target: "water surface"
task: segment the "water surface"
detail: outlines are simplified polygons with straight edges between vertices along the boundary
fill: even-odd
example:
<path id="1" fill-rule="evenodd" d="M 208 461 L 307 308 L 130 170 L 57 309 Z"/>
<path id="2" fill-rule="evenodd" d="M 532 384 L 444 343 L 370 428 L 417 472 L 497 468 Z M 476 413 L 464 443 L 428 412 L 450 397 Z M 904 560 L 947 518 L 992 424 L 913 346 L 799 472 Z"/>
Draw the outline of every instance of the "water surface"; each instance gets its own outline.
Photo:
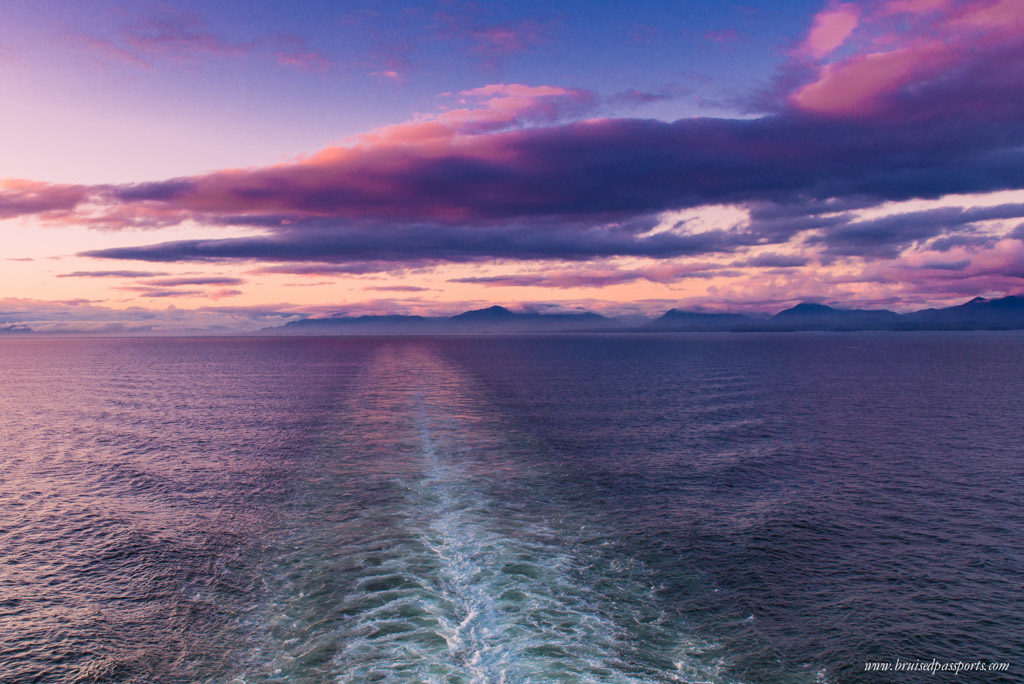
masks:
<path id="1" fill-rule="evenodd" d="M 13 681 L 615 681 L 789 682 L 883 680 L 863 673 L 864 660 L 1014 660 L 1024 649 L 1020 577 L 1024 576 L 1023 462 L 1024 336 L 1014 333 L 856 333 L 378 339 L 3 340 L 0 344 L 0 457 L 0 678 Z M 1016 681 L 1010 674 L 973 676 L 987 681 Z"/>

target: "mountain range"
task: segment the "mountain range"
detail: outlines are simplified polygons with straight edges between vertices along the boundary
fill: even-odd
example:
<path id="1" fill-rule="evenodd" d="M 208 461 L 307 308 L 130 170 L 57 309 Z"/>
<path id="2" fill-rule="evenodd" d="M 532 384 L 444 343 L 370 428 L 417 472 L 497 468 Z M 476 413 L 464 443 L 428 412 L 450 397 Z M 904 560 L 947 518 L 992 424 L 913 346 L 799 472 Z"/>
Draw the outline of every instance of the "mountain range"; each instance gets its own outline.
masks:
<path id="1" fill-rule="evenodd" d="M 1010 296 L 997 299 L 975 298 L 961 305 L 938 309 L 933 308 L 902 314 L 882 309 L 851 309 L 835 308 L 819 303 L 805 302 L 768 317 L 734 313 L 710 313 L 671 309 L 656 319 L 639 323 L 634 319 L 611 318 L 590 312 L 556 313 L 514 312 L 500 305 L 469 311 L 450 317 L 429 317 L 401 315 L 311 318 L 294 321 L 279 327 L 263 330 L 264 334 L 303 334 L 322 335 L 345 334 L 411 334 L 627 331 L 633 332 L 684 331 L 792 331 L 811 330 L 834 331 L 872 330 L 1009 330 L 1024 329 L 1024 296 Z"/>

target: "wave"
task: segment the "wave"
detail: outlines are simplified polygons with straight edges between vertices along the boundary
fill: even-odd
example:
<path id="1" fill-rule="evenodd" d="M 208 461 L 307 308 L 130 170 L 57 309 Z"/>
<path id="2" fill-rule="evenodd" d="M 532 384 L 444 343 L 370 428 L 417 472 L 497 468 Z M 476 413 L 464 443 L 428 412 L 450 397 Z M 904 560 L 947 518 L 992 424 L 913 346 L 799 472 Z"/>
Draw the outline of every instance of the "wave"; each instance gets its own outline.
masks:
<path id="1" fill-rule="evenodd" d="M 246 678 L 312 676 L 350 681 L 442 681 L 493 682 L 569 680 L 642 681 L 730 681 L 720 648 L 688 631 L 682 617 L 659 607 L 655 587 L 639 562 L 617 551 L 613 531 L 604 531 L 553 497 L 554 470 L 523 449 L 465 375 L 421 347 L 394 347 L 381 354 L 360 381 L 323 453 L 291 527 L 279 542 L 284 551 L 273 559 L 269 582 L 272 597 L 248 627 L 258 630 L 258 644 L 244 667 Z"/>

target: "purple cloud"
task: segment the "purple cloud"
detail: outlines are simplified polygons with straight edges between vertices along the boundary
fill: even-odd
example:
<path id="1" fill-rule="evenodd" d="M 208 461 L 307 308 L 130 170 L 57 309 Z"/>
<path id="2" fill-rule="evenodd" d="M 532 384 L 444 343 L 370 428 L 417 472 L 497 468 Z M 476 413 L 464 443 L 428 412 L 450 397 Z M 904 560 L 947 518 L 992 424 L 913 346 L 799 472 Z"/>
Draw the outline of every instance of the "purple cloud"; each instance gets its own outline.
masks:
<path id="1" fill-rule="evenodd" d="M 833 10 L 819 18 L 765 115 L 749 119 L 692 118 L 673 122 L 624 118 L 581 120 L 602 103 L 593 93 L 563 88 L 499 84 L 464 92 L 454 108 L 436 115 L 376 130 L 296 162 L 135 185 L 71 189 L 39 185 L 32 191 L 0 194 L 0 216 L 57 211 L 65 220 L 100 226 L 172 225 L 184 221 L 264 228 L 266 236 L 173 242 L 87 252 L 88 256 L 161 262 L 242 259 L 272 261 L 415 263 L 503 258 L 581 260 L 612 256 L 670 257 L 730 253 L 749 246 L 783 243 L 799 235 L 828 258 L 890 259 L 912 246 L 950 250 L 993 242 L 976 223 L 1024 217 L 1020 206 L 941 209 L 869 220 L 856 218 L 855 210 L 889 201 L 1024 188 L 1024 74 L 1018 57 L 1024 50 L 1024 29 L 976 12 L 974 3 L 957 4 L 924 18 L 908 10 L 909 3 L 882 2 L 871 12 Z M 732 230 L 650 233 L 659 213 L 714 204 L 742 204 L 751 208 L 751 224 Z M 891 46 L 873 27 L 885 27 L 893 15 L 909 27 L 907 47 Z M 200 38 L 203 30 L 188 24 L 150 30 L 157 42 Z M 993 0 L 992 15 L 1018 17 L 1010 0 Z M 461 30 L 497 25 L 462 18 L 449 24 Z M 953 28 L 970 27 L 971 50 Z"/>
<path id="2" fill-rule="evenodd" d="M 551 271 L 490 276 L 473 276 L 452 279 L 448 282 L 469 283 L 505 287 L 538 287 L 568 289 L 583 287 L 601 288 L 641 280 L 665 284 L 691 278 L 706 279 L 721 276 L 736 276 L 741 272 L 722 268 L 718 265 L 708 263 L 664 264 L 633 269 L 592 266 Z"/>
<path id="3" fill-rule="evenodd" d="M 828 254 L 892 257 L 897 255 L 907 246 L 980 222 L 1024 217 L 1024 203 L 1009 203 L 995 206 L 966 208 L 960 207 L 945 207 L 929 210 L 890 215 L 877 219 L 850 222 L 832 229 L 821 236 L 809 240 L 810 244 L 823 243 Z"/>
<path id="4" fill-rule="evenodd" d="M 228 277 L 175 277 L 171 278 L 158 278 L 144 282 L 147 286 L 151 286 L 165 288 L 189 285 L 238 285 L 242 284 L 246 281 L 240 278 Z"/>
<path id="5" fill-rule="evenodd" d="M 399 264 L 389 261 L 360 261 L 337 263 L 292 263 L 263 267 L 252 270 L 253 274 L 277 274 L 319 277 L 341 275 L 356 275 L 373 274 L 385 272 L 404 272 L 418 267 L 422 268 L 436 265 L 436 261 L 411 262 L 407 260 Z"/>
<path id="6" fill-rule="evenodd" d="M 139 18 L 124 27 L 123 36 L 127 43 L 141 53 L 164 56 L 176 60 L 187 59 L 194 55 L 206 53 L 221 56 L 243 56 L 252 50 L 253 43 L 232 43 L 214 34 L 199 15 L 164 8 L 159 14 Z"/>
<path id="7" fill-rule="evenodd" d="M 214 31 L 201 15 L 163 7 L 153 14 L 135 16 L 124 24 L 115 36 L 109 37 L 73 33 L 68 37 L 94 52 L 119 62 L 149 69 L 158 61 L 193 62 L 206 58 L 237 58 L 257 56 L 281 66 L 307 72 L 325 73 L 337 65 L 330 57 L 310 46 L 304 38 L 291 34 L 256 36 L 244 41 L 232 41 Z"/>
<path id="8" fill-rule="evenodd" d="M 140 297 L 153 298 L 190 297 L 203 295 L 203 291 L 197 290 L 159 289 L 155 288 L 133 287 L 123 287 L 118 289 L 127 291 L 138 292 Z"/>
<path id="9" fill-rule="evenodd" d="M 76 277 L 77 278 L 142 278 L 164 276 L 169 275 L 165 272 L 142 271 L 132 270 L 107 270 L 103 271 L 79 271 L 57 275 L 58 278 Z"/>
<path id="10" fill-rule="evenodd" d="M 484 7 L 473 3 L 449 3 L 445 10 L 434 13 L 433 18 L 437 38 L 446 41 L 456 41 L 468 43 L 471 49 L 487 61 L 496 65 L 514 55 L 525 52 L 547 41 L 551 31 L 551 24 L 528 18 L 506 21 L 493 20 L 485 11 Z"/>
<path id="11" fill-rule="evenodd" d="M 306 72 L 323 73 L 330 70 L 336 66 L 333 60 L 326 55 L 312 48 L 305 39 L 298 36 L 287 34 L 279 34 L 269 41 L 269 48 L 275 61 L 279 66 L 291 68 Z"/>
<path id="12" fill-rule="evenodd" d="M 87 186 L 54 184 L 14 179 L 0 179 L 0 219 L 12 218 L 18 216 L 70 211 L 85 201 L 91 192 Z"/>
<path id="13" fill-rule="evenodd" d="M 469 226 L 413 226 L 342 228 L 327 232 L 284 234 L 280 236 L 177 241 L 137 247 L 115 248 L 85 252 L 84 256 L 157 262 L 210 261 L 233 259 L 338 262 L 367 261 L 376 262 L 441 261 L 464 262 L 498 258 L 579 260 L 618 255 L 664 257 L 734 251 L 739 246 L 762 242 L 755 236 L 736 231 L 711 231 L 695 235 L 657 234 L 646 236 L 612 227 L 572 230 L 537 231 L 517 226 L 471 227 Z"/>

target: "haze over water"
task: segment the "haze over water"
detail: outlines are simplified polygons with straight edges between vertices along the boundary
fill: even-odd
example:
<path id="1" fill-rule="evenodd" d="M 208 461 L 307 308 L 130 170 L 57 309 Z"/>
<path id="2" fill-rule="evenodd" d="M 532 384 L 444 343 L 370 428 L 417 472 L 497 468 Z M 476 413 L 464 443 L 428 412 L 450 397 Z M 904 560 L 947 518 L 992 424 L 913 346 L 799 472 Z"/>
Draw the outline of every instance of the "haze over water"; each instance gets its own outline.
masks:
<path id="1" fill-rule="evenodd" d="M 4 467 L 0 484 L 0 675 L 3 681 L 676 681 L 747 682 L 880 681 L 863 673 L 865 660 L 1010 661 L 1010 673 L 976 676 L 982 681 L 1016 681 L 1024 646 L 1020 580 L 1023 564 L 1024 336 L 1018 333 L 853 333 L 522 337 L 507 338 L 2 340 L 0 432 Z M 903 674 L 897 681 L 937 681 L 941 676 Z"/>

